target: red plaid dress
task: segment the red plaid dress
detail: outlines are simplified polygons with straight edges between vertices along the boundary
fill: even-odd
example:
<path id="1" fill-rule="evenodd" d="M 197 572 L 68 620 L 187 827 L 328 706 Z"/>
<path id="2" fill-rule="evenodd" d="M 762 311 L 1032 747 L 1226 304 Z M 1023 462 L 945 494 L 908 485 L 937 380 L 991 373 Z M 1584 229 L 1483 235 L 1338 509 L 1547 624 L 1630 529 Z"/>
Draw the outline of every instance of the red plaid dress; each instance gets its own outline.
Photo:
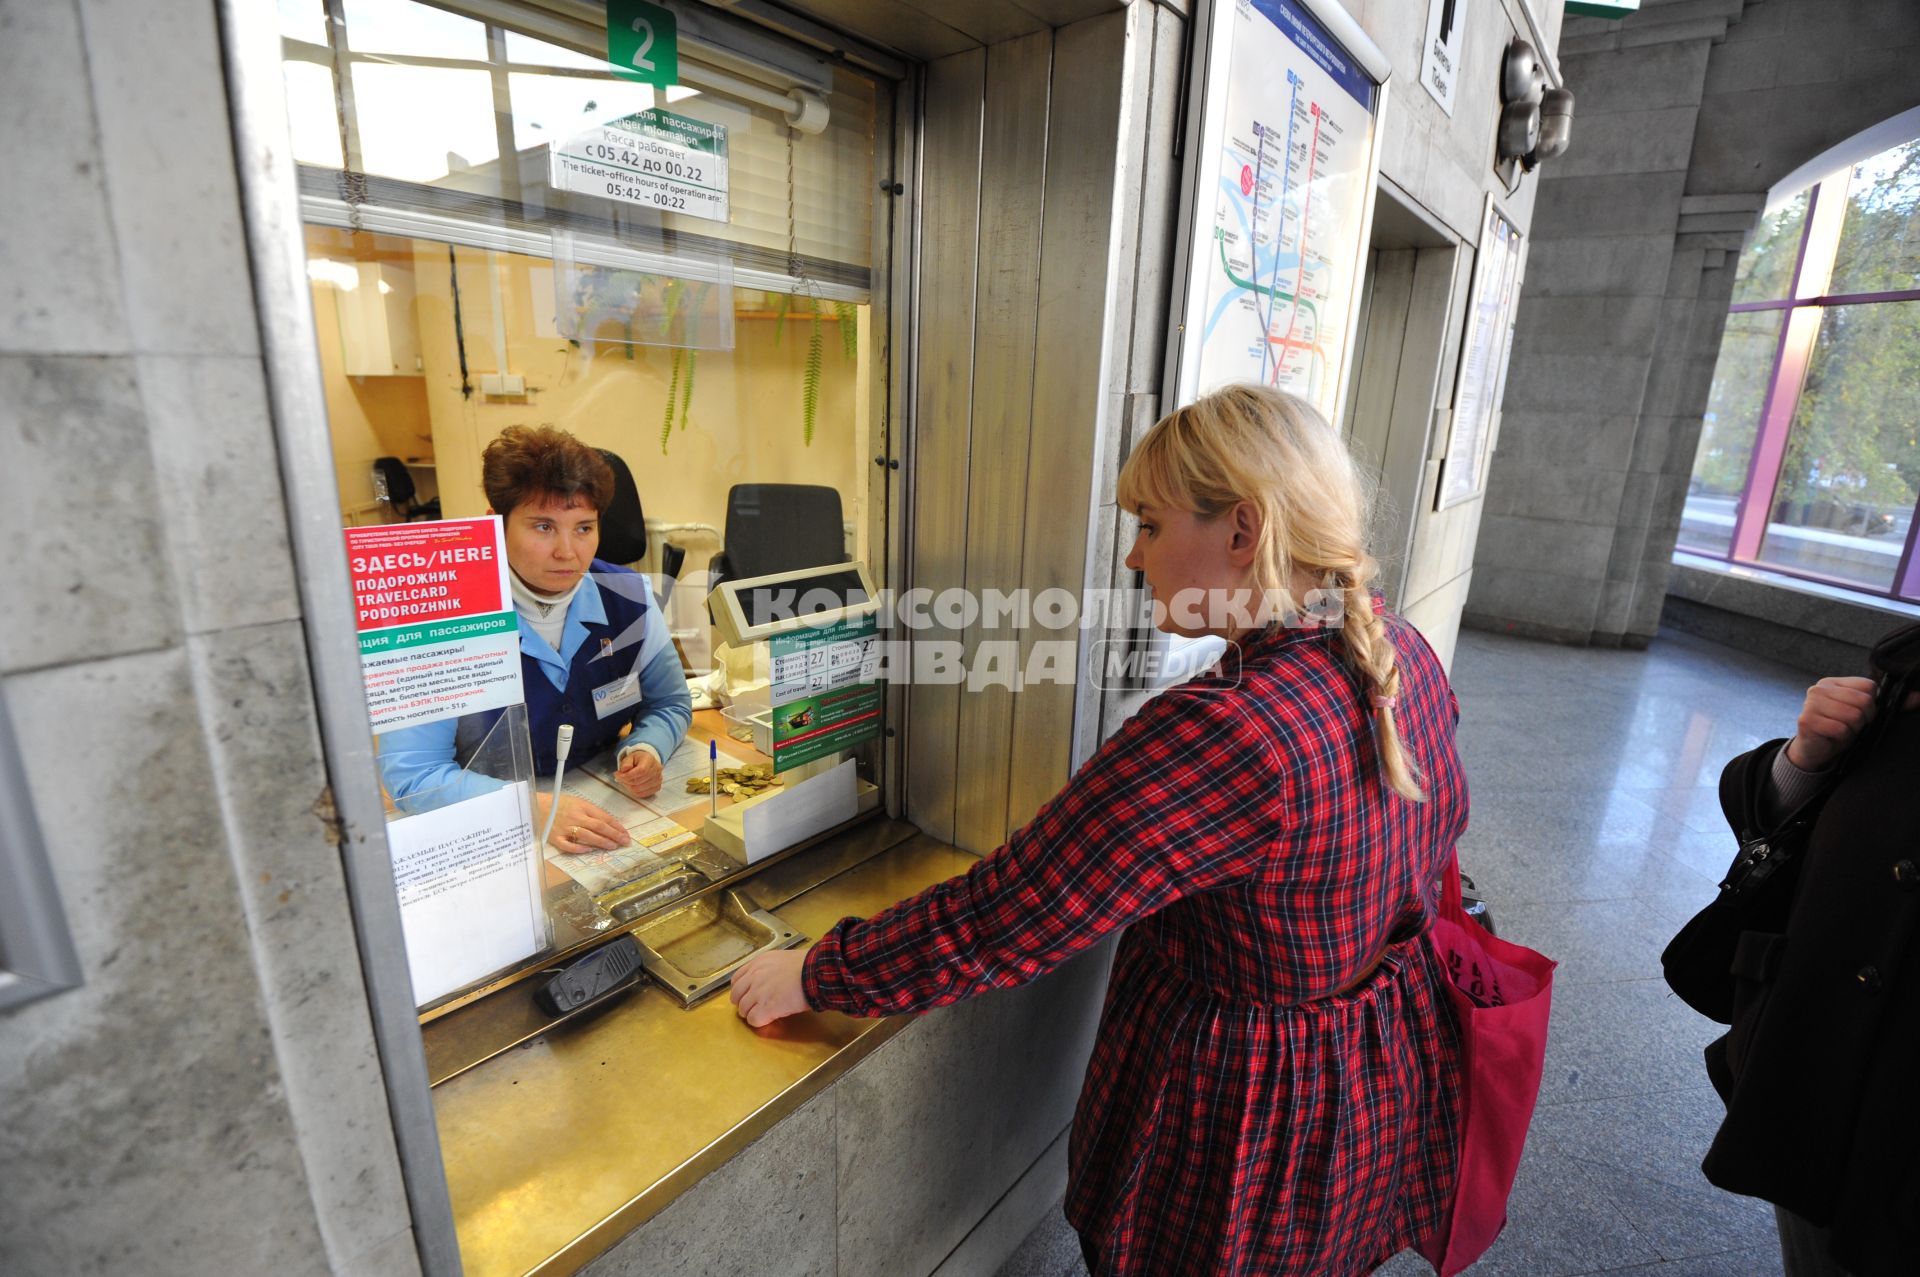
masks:
<path id="1" fill-rule="evenodd" d="M 1396 723 L 1424 778 L 1428 802 L 1407 803 L 1382 785 L 1364 691 L 1330 631 L 1273 629 L 1241 645 L 1237 686 L 1231 665 L 1159 695 L 1128 722 L 1026 826 L 978 866 L 868 920 L 844 919 L 811 949 L 803 978 L 809 1004 L 862 1016 L 923 1010 L 1033 979 L 1125 926 L 1072 1131 L 1067 1216 L 1096 1256 L 1098 1274 L 1363 1274 L 1442 1224 L 1456 1169 L 1458 1035 L 1424 929 L 1437 900 L 1437 876 L 1467 820 L 1467 796 L 1453 742 L 1457 706 L 1438 659 L 1405 621 L 1384 616 L 1402 671 Z"/>

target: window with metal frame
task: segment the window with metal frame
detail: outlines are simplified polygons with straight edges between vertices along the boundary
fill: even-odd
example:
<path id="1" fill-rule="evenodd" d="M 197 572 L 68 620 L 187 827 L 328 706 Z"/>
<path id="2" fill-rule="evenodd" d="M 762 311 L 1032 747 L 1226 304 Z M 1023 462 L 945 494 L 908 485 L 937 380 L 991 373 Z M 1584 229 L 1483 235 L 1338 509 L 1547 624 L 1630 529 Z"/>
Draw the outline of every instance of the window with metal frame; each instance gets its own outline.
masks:
<path id="1" fill-rule="evenodd" d="M 1920 504 L 1920 138 L 1881 152 L 1813 184 L 1769 209 L 1738 262 L 1733 302 L 1714 375 L 1683 514 L 1678 549 L 1888 598 L 1920 600 L 1920 565 L 1915 564 L 1916 506 Z"/>

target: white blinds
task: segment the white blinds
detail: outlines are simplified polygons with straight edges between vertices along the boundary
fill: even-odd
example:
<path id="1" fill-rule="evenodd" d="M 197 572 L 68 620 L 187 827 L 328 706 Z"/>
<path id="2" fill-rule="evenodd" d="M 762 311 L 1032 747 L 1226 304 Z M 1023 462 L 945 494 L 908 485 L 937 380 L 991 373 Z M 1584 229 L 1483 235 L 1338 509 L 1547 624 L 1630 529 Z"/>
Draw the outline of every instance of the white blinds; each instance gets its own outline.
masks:
<path id="1" fill-rule="evenodd" d="M 422 50 L 416 41 L 397 53 L 378 27 L 417 28 L 421 6 L 409 0 L 357 0 L 346 9 L 348 32 L 316 45 L 311 24 L 284 26 L 290 112 L 301 161 L 308 220 L 369 228 L 416 221 L 453 230 L 470 223 L 460 241 L 526 240 L 555 229 L 653 257 L 679 252 L 729 255 L 741 276 L 773 290 L 865 301 L 871 286 L 873 205 L 879 179 L 875 167 L 876 85 L 855 73 L 827 66 L 808 92 L 826 101 L 827 123 L 818 133 L 792 129 L 781 109 L 762 101 L 777 89 L 749 84 L 737 95 L 725 88 L 734 71 L 681 78 L 723 87 L 670 89 L 664 95 L 614 76 L 582 48 L 593 39 L 584 26 L 557 45 L 528 34 L 556 35 L 551 14 L 539 6 L 488 3 L 490 60 L 473 60 L 469 41 L 446 53 Z M 649 106 L 727 129 L 729 218 L 723 222 L 550 187 L 549 148 L 593 127 Z M 464 97 L 456 101 L 430 87 L 454 71 L 492 77 L 491 110 Z M 418 79 L 419 92 L 323 93 L 315 75 L 352 86 L 373 69 L 391 81 Z M 342 172 L 339 145 L 318 145 L 344 135 L 353 157 Z M 475 130 L 500 138 L 502 145 L 482 150 Z"/>

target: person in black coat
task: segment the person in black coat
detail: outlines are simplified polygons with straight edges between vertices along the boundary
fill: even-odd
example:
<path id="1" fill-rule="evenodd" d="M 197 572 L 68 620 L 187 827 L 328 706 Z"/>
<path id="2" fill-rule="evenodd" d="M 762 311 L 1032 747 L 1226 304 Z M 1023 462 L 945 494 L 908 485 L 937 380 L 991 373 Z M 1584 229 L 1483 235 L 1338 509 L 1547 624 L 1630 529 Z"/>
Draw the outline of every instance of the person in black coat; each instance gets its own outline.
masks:
<path id="1" fill-rule="evenodd" d="M 1920 626 L 1907 626 L 1882 639 L 1872 653 L 1873 678 L 1825 678 L 1810 689 L 1791 740 L 1770 742 L 1730 762 L 1720 788 L 1724 809 L 1742 841 L 1805 823 L 1804 847 L 1787 869 L 1799 875 L 1784 918 L 1741 933 L 1733 967 L 1735 981 L 1730 1032 L 1707 1048 L 1708 1072 L 1729 1109 L 1702 1166 L 1709 1180 L 1723 1189 L 1768 1200 L 1776 1206 L 1788 1277 L 1909 1277 L 1920 1270 L 1920 711 Z"/>

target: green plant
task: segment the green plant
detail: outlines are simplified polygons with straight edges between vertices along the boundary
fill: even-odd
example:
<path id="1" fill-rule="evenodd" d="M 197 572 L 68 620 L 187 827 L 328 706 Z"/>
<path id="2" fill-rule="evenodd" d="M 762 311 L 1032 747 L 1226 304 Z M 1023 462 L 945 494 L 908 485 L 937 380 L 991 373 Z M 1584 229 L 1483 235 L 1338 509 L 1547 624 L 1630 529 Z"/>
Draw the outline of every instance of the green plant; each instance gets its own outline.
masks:
<path id="1" fill-rule="evenodd" d="M 853 303 L 841 300 L 834 302 L 835 313 L 839 322 L 842 347 L 844 358 L 849 364 L 857 361 L 858 343 L 857 307 Z"/>
<path id="2" fill-rule="evenodd" d="M 815 307 L 812 313 L 812 322 L 803 376 L 802 396 L 803 418 L 803 441 L 805 446 L 811 446 L 815 431 L 822 371 L 823 337 L 820 311 Z"/>

